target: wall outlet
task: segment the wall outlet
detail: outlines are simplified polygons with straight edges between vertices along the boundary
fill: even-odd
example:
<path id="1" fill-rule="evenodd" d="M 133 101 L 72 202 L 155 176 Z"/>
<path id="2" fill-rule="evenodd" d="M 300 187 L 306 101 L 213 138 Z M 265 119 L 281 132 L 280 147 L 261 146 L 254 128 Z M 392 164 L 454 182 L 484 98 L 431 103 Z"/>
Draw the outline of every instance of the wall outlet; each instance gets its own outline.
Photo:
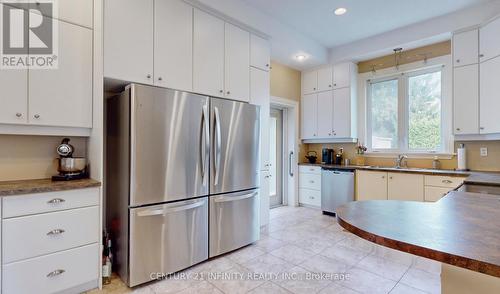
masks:
<path id="1" fill-rule="evenodd" d="M 484 157 L 488 156 L 488 149 L 485 147 L 481 147 L 480 150 L 480 156 Z"/>

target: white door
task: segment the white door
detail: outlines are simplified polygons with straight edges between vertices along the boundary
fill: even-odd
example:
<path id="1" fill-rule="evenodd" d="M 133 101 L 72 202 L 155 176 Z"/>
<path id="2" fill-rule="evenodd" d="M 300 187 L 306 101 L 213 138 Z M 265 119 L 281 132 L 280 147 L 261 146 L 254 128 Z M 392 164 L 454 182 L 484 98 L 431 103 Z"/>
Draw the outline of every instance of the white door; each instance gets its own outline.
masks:
<path id="1" fill-rule="evenodd" d="M 104 76 L 120 80 L 149 84 L 153 84 L 153 4 L 153 0 L 105 0 L 104 6 Z"/>
<path id="2" fill-rule="evenodd" d="M 477 28 L 473 30 L 459 33 L 453 35 L 453 62 L 454 66 L 462 66 L 471 64 L 478 63 L 479 47 L 479 33 Z"/>
<path id="3" fill-rule="evenodd" d="M 193 91 L 199 93 L 219 97 L 224 97 L 224 21 L 198 9 L 194 9 L 194 25 L 193 48 Z"/>
<path id="4" fill-rule="evenodd" d="M 480 133 L 483 134 L 500 133 L 499 115 L 500 103 L 500 93 L 498 90 L 499 86 L 500 68 L 500 56 L 481 63 L 480 66 Z"/>
<path id="5" fill-rule="evenodd" d="M 488 60 L 492 58 L 500 55 L 500 40 L 499 36 L 500 32 L 500 18 L 498 18 L 490 22 L 479 29 L 479 37 L 480 43 L 479 47 L 480 59 L 481 62 Z"/>
<path id="6" fill-rule="evenodd" d="M 336 138 L 349 138 L 352 136 L 351 127 L 351 87 L 345 88 L 337 89 L 333 91 L 333 136 Z"/>
<path id="7" fill-rule="evenodd" d="M 333 87 L 336 89 L 350 86 L 351 68 L 351 63 L 340 63 L 342 64 L 337 64 L 333 66 Z"/>
<path id="8" fill-rule="evenodd" d="M 250 84 L 250 33 L 239 28 L 229 23 L 225 23 L 225 98 L 247 102 L 249 101 Z"/>
<path id="9" fill-rule="evenodd" d="M 155 85 L 181 90 L 192 91 L 192 84 L 193 22 L 193 7 L 180 0 L 155 0 L 155 12 L 154 65 L 154 69 Z"/>
<path id="10" fill-rule="evenodd" d="M 92 123 L 93 83 L 92 30 L 79 26 L 60 21 L 58 23 L 59 28 L 58 69 L 34 70 L 29 70 L 29 123 L 39 125 L 92 128 Z"/>
<path id="11" fill-rule="evenodd" d="M 418 201 L 424 201 L 424 176 L 416 174 L 394 173 L 388 173 L 388 200 L 395 200 Z"/>
<path id="12" fill-rule="evenodd" d="M 301 100 L 302 117 L 301 120 L 302 129 L 301 130 L 301 139 L 317 139 L 317 119 L 318 107 L 317 100 L 318 94 L 310 94 L 308 95 L 304 95 Z"/>
<path id="13" fill-rule="evenodd" d="M 303 77 L 302 83 L 303 91 L 304 94 L 308 94 L 315 93 L 317 90 L 317 71 L 307 71 L 309 72 L 304 72 L 302 73 Z"/>
<path id="14" fill-rule="evenodd" d="M 270 87 L 269 72 L 251 67 L 250 70 L 250 103 L 256 105 L 260 105 L 260 137 L 261 135 L 260 148 L 260 170 L 269 170 L 269 127 L 270 105 Z"/>
<path id="15" fill-rule="evenodd" d="M 269 71 L 270 67 L 270 46 L 269 41 L 265 39 L 255 35 L 251 33 L 250 42 L 250 65 L 257 68 L 264 70 Z"/>
<path id="16" fill-rule="evenodd" d="M 473 64 L 471 65 L 454 68 L 453 91 L 454 103 L 453 101 L 454 111 L 453 115 L 454 119 L 454 134 L 479 134 L 479 64 Z"/>
<path id="17" fill-rule="evenodd" d="M 15 124 L 22 124 L 27 123 L 28 99 L 28 70 L 0 70 L 0 88 L 2 92 L 0 95 L 0 123 Z"/>
<path id="18" fill-rule="evenodd" d="M 317 138 L 330 138 L 334 136 L 332 130 L 334 115 L 334 102 L 333 91 L 322 92 L 317 94 L 317 105 L 318 103 L 317 112 Z"/>
<path id="19" fill-rule="evenodd" d="M 327 66 L 329 67 L 322 68 L 317 71 L 317 78 L 318 82 L 317 83 L 318 91 L 324 91 L 331 90 L 333 86 L 333 70 L 332 66 Z"/>
<path id="20" fill-rule="evenodd" d="M 359 170 L 356 172 L 357 180 L 356 178 L 357 192 L 357 201 L 366 200 L 387 200 L 387 173 L 385 172 L 369 171 Z"/>
<path id="21" fill-rule="evenodd" d="M 272 108 L 270 111 L 269 130 L 269 142 L 268 149 L 269 147 L 270 168 L 269 179 L 270 185 L 269 187 L 270 207 L 275 207 L 283 205 L 283 154 L 284 150 L 283 145 L 283 109 Z"/>

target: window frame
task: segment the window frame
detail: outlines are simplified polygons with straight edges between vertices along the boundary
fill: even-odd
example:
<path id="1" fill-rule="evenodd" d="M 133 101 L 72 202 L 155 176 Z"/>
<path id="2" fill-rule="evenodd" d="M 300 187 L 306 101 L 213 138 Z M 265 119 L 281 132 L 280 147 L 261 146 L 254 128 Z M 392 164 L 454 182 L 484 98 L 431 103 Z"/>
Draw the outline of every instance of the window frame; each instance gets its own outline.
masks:
<path id="1" fill-rule="evenodd" d="M 444 65 L 439 65 L 426 68 L 410 70 L 374 79 L 366 79 L 366 138 L 368 153 L 391 153 L 395 154 L 399 153 L 420 154 L 442 154 L 447 153 L 445 142 L 446 141 L 444 101 Z M 421 75 L 436 72 L 441 72 L 441 86 L 440 129 L 440 149 L 435 150 L 427 149 L 409 149 L 409 78 Z M 372 92 L 372 84 L 398 79 L 398 148 L 382 149 L 372 148 Z"/>

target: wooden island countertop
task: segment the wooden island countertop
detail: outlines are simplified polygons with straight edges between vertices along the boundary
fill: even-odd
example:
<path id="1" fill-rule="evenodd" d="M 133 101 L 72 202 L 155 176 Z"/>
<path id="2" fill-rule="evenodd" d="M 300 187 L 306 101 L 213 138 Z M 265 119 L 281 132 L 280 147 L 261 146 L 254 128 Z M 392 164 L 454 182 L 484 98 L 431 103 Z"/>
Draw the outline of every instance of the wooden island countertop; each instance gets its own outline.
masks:
<path id="1" fill-rule="evenodd" d="M 362 201 L 351 202 L 337 209 L 337 220 L 342 227 L 360 237 L 378 244 L 459 267 L 496 277 L 500 277 L 500 195 L 493 195 L 452 191 L 436 203 L 384 200 Z"/>

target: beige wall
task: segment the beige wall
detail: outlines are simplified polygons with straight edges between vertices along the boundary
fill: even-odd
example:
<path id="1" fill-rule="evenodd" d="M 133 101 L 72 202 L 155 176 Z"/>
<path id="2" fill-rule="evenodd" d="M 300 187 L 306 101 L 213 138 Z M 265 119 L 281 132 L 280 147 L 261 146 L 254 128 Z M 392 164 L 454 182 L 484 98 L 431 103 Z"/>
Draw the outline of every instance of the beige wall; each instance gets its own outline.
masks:
<path id="1" fill-rule="evenodd" d="M 276 62 L 272 61 L 270 66 L 272 67 L 270 76 L 271 84 L 271 95 L 274 96 L 300 101 L 301 91 L 301 72 Z"/>
<path id="2" fill-rule="evenodd" d="M 60 143 L 63 137 L 33 136 L 0 135 L 0 181 L 48 178 L 57 173 L 57 164 L 55 158 L 57 158 L 56 148 Z M 75 156 L 86 156 L 86 138 L 71 138 L 70 143 L 75 147 L 76 151 Z"/>

